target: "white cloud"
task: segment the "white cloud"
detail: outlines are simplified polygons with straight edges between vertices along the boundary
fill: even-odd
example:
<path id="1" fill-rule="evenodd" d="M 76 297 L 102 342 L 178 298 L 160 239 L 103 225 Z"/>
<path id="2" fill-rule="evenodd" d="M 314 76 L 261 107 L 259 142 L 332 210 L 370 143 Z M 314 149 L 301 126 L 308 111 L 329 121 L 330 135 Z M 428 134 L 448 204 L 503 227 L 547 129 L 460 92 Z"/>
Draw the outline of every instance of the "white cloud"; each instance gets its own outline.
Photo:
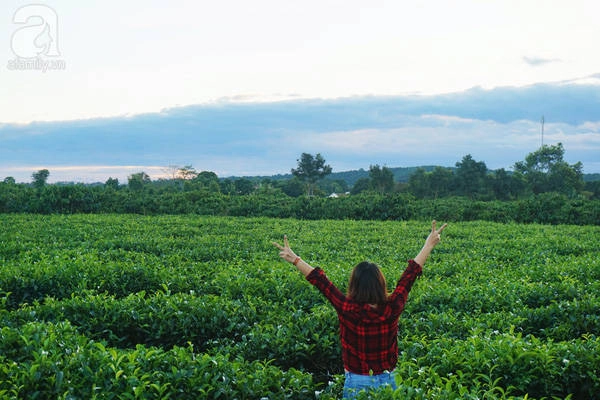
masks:
<path id="1" fill-rule="evenodd" d="M 562 62 L 562 60 L 555 58 L 551 58 L 535 57 L 523 56 L 523 61 L 531 66 L 535 67 L 542 66 L 548 64 L 560 62 Z"/>
<path id="2" fill-rule="evenodd" d="M 586 131 L 598 133 L 600 132 L 600 121 L 589 122 L 588 120 L 588 122 L 584 122 L 584 123 L 577 126 L 576 128 L 584 132 Z"/>
<path id="3" fill-rule="evenodd" d="M 181 1 L 176 8 L 165 2 L 103 0 L 80 7 L 74 2 L 60 1 L 52 5 L 58 15 L 61 55 L 66 62 L 66 70 L 38 74 L 33 71 L 7 71 L 7 61 L 14 57 L 10 48 L 10 37 L 17 27 L 10 22 L 10 16 L 23 2 L 15 0 L 5 0 L 1 4 L 6 23 L 0 25 L 0 85 L 3 89 L 0 104 L 3 121 L 59 120 L 155 111 L 179 104 L 199 104 L 226 97 L 235 98 L 247 96 L 270 97 L 277 93 L 295 93 L 304 98 L 331 98 L 356 95 L 394 95 L 406 93 L 448 93 L 474 87 L 522 86 L 542 81 L 562 80 L 598 73 L 600 69 L 600 54 L 597 50 L 599 3 L 585 0 L 556 1 L 542 7 L 535 1 L 521 2 L 500 0 L 476 1 L 471 0 L 414 2 L 377 0 L 368 2 L 356 1 L 307 0 L 295 3 L 274 0 L 240 1 Z M 526 54 L 530 63 L 544 64 L 539 68 L 532 68 L 522 61 Z"/>
<path id="4" fill-rule="evenodd" d="M 155 179 L 168 164 L 191 165 L 198 170 L 211 170 L 220 176 L 269 175 L 289 172 L 302 152 L 322 153 L 334 168 L 356 169 L 374 164 L 393 166 L 439 165 L 452 166 L 466 154 L 486 163 L 489 168 L 509 168 L 541 145 L 540 115 L 546 115 L 544 144 L 564 143 L 568 162 L 582 161 L 586 172 L 596 172 L 599 158 L 600 123 L 597 111 L 600 101 L 598 85 L 574 85 L 560 82 L 519 88 L 479 89 L 437 96 L 374 96 L 333 99 L 309 99 L 274 102 L 238 101 L 232 99 L 211 104 L 165 109 L 158 113 L 88 120 L 0 126 L 0 178 L 19 173 L 22 181 L 30 181 L 31 173 L 47 166 L 54 181 L 105 181 L 110 175 L 126 182 L 127 175 L 143 170 Z"/>
<path id="5" fill-rule="evenodd" d="M 394 166 L 393 160 L 412 159 L 420 165 L 440 164 L 451 165 L 469 153 L 475 158 L 486 163 L 489 168 L 511 168 L 514 163 L 523 159 L 529 153 L 538 149 L 541 144 L 541 126 L 535 122 L 522 120 L 504 124 L 491 121 L 484 121 L 437 115 L 427 115 L 419 118 L 410 118 L 410 122 L 400 128 L 384 129 L 366 129 L 324 132 L 305 132 L 301 135 L 288 137 L 289 145 L 295 148 L 309 148 L 339 158 L 361 157 L 382 160 L 389 160 L 385 164 Z M 545 124 L 544 144 L 550 145 L 562 142 L 566 150 L 566 158 L 576 163 L 578 157 L 593 161 L 594 154 L 600 154 L 600 124 L 588 123 L 577 126 L 558 124 Z"/>

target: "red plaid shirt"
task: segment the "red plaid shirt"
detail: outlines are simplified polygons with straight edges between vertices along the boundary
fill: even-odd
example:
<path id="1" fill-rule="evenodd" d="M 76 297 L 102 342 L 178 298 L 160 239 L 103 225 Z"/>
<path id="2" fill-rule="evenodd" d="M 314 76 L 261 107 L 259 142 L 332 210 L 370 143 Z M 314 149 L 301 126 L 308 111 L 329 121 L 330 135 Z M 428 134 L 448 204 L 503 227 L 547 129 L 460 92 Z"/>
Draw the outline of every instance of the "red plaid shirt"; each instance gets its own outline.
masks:
<path id="1" fill-rule="evenodd" d="M 340 324 L 340 334 L 342 349 L 342 358 L 345 369 L 353 373 L 365 375 L 382 373 L 393 370 L 396 366 L 398 358 L 398 348 L 397 339 L 399 318 L 404 308 L 409 293 L 415 280 L 422 272 L 422 267 L 413 260 L 408 260 L 408 266 L 398 281 L 397 286 L 384 305 L 373 308 L 369 304 L 359 303 L 347 298 L 327 277 L 322 269 L 317 267 L 305 278 L 320 290 L 333 306 L 337 312 Z"/>

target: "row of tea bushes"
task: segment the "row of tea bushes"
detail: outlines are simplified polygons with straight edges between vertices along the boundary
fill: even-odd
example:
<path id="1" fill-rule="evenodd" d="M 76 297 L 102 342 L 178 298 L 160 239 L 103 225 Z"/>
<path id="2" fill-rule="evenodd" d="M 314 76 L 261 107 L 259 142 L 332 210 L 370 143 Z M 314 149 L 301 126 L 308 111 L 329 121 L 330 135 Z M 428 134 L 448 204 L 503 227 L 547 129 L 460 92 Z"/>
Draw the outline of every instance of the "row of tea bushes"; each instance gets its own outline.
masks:
<path id="1" fill-rule="evenodd" d="M 293 369 L 285 371 L 260 361 L 249 362 L 239 359 L 231 359 L 225 355 L 210 355 L 197 353 L 191 345 L 164 349 L 140 345 L 130 349 L 117 349 L 83 336 L 68 322 L 54 323 L 27 323 L 18 328 L 3 327 L 0 331 L 0 398 L 39 399 L 185 399 L 198 398 L 215 399 L 257 399 L 261 398 L 286 399 L 314 399 L 314 386 L 311 375 Z"/>
<path id="2" fill-rule="evenodd" d="M 336 316 L 331 306 L 292 266 L 280 260 L 271 242 L 287 234 L 294 250 L 313 265 L 321 265 L 338 288 L 345 288 L 352 265 L 367 258 L 380 264 L 391 290 L 410 258 L 417 253 L 429 231 L 431 221 L 303 221 L 287 219 L 179 216 L 97 215 L 48 216 L 0 215 L 0 324 L 3 328 L 0 349 L 0 398 L 315 398 L 326 400 L 340 396 L 343 379 Z M 378 392 L 375 398 L 452 399 L 566 398 L 589 399 L 600 393 L 600 357 L 597 334 L 600 330 L 600 260 L 597 246 L 600 230 L 597 226 L 565 226 L 501 224 L 478 221 L 450 224 L 415 285 L 400 321 L 399 390 L 395 393 Z M 153 360 L 152 369 L 142 359 Z M 128 366 L 114 370 L 116 363 Z"/>

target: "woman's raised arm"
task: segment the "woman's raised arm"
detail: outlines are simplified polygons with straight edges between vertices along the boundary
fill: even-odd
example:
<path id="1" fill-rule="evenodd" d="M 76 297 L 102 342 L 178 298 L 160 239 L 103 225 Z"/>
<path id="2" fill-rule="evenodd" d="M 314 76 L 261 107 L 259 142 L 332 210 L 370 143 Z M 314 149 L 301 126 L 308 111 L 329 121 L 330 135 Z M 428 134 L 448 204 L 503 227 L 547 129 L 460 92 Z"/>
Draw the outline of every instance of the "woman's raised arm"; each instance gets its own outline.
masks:
<path id="1" fill-rule="evenodd" d="M 306 277 L 314 268 L 307 263 L 294 253 L 291 249 L 289 245 L 287 235 L 284 235 L 283 246 L 275 242 L 271 243 L 280 250 L 279 256 L 286 261 L 291 263 Z"/>
<path id="2" fill-rule="evenodd" d="M 414 260 L 417 263 L 422 267 L 425 263 L 428 257 L 435 246 L 439 243 L 441 239 L 441 235 L 442 231 L 446 228 L 447 224 L 442 225 L 437 231 L 436 228 L 436 222 L 434 219 L 432 222 L 432 229 L 423 247 Z"/>

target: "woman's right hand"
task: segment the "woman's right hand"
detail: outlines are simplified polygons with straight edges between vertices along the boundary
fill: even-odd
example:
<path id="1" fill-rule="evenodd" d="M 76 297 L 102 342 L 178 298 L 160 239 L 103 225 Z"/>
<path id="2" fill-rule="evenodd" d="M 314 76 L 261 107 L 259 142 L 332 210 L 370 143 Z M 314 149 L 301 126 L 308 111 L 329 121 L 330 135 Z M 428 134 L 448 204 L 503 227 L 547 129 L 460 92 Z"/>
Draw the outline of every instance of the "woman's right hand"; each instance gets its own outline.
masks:
<path id="1" fill-rule="evenodd" d="M 414 259 L 422 268 L 434 247 L 439 243 L 441 239 L 441 235 L 442 231 L 446 228 L 447 224 L 442 225 L 439 229 L 436 230 L 436 222 L 434 219 L 432 222 L 432 229 L 429 235 L 426 240 L 425 244 L 421 250 Z"/>
<path id="2" fill-rule="evenodd" d="M 425 246 L 431 247 L 432 248 L 436 246 L 441 240 L 441 235 L 442 231 L 446 228 L 447 224 L 442 225 L 437 231 L 436 229 L 436 225 L 437 221 L 433 219 L 432 224 L 432 228 L 431 232 L 427 238 L 426 241 Z"/>

